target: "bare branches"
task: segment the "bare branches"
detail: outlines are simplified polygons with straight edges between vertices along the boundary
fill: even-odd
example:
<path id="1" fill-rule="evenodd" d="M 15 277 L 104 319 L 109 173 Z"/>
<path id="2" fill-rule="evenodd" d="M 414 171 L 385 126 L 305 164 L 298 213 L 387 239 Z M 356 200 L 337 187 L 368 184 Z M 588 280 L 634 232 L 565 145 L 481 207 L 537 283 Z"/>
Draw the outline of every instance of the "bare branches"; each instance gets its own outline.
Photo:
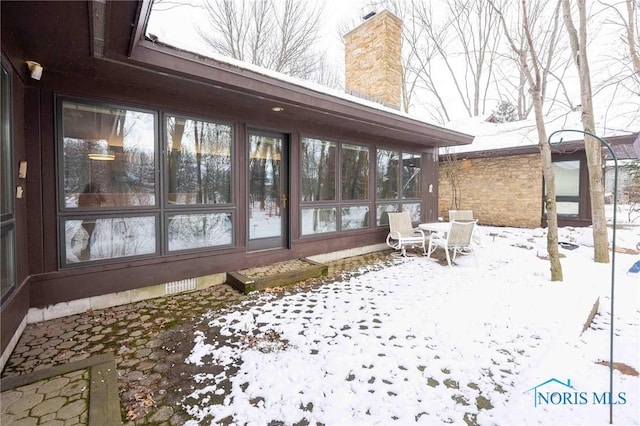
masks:
<path id="1" fill-rule="evenodd" d="M 543 110 L 544 100 L 544 88 L 546 84 L 546 76 L 549 72 L 549 66 L 545 66 L 539 61 L 540 53 L 544 54 L 547 58 L 552 58 L 556 44 L 559 8 L 559 2 L 554 9 L 552 22 L 555 22 L 548 43 L 542 44 L 545 50 L 540 50 L 533 37 L 534 27 L 536 35 L 541 34 L 540 21 L 544 8 L 541 3 L 534 3 L 530 11 L 528 0 L 521 0 L 520 9 L 520 22 L 521 32 L 516 32 L 520 38 L 518 42 L 510 31 L 505 14 L 493 0 L 489 0 L 490 6 L 494 9 L 498 16 L 506 37 L 512 49 L 519 59 L 521 74 L 527 80 L 532 97 L 538 138 L 538 145 L 540 149 L 545 189 L 544 202 L 548 224 L 547 249 L 549 256 L 552 281 L 563 281 L 562 270 L 559 259 L 555 180 L 552 164 L 551 150 L 548 144 Z M 537 22 L 537 27 L 532 26 Z"/>
<path id="2" fill-rule="evenodd" d="M 315 79 L 317 73 L 327 80 L 327 64 L 321 55 L 315 52 L 315 46 L 319 38 L 318 32 L 322 13 L 322 7 L 294 0 L 277 1 L 273 0 L 207 0 L 204 5 L 208 20 L 207 27 L 198 28 L 198 33 L 217 53 L 300 78 Z"/>

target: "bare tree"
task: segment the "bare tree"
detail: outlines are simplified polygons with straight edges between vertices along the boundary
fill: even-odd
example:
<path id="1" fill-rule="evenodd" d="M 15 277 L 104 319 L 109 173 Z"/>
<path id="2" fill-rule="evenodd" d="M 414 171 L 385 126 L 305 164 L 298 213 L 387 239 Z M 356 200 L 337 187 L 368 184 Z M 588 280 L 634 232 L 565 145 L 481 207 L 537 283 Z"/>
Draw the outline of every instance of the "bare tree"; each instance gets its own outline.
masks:
<path id="1" fill-rule="evenodd" d="M 289 75 L 335 86 L 337 78 L 324 58 L 315 48 L 319 38 L 319 29 L 323 8 L 320 4 L 288 0 L 281 1 L 273 0 L 207 0 L 203 6 L 208 18 L 208 26 L 197 29 L 202 39 L 211 46 L 214 51 L 226 56 Z"/>
<path id="2" fill-rule="evenodd" d="M 629 53 L 635 75 L 637 79 L 640 79 L 640 34 L 636 34 L 638 21 L 638 10 L 639 8 L 637 0 L 626 0 L 627 19 L 626 22 L 626 38 L 629 49 Z"/>
<path id="3" fill-rule="evenodd" d="M 486 2 L 475 0 L 453 0 L 446 3 L 448 10 L 448 16 L 445 22 L 436 23 L 430 2 L 415 2 L 414 7 L 414 18 L 423 29 L 431 44 L 443 62 L 446 70 L 453 83 L 458 96 L 469 116 L 475 116 L 485 112 L 487 94 L 491 82 L 490 78 L 497 54 L 497 48 L 499 41 L 498 21 L 493 9 L 486 6 Z M 463 63 L 464 72 L 460 73 L 460 59 Z M 450 52 L 458 50 L 460 54 Z M 456 34 L 449 34 L 450 29 Z M 437 87 L 433 88 L 437 94 Z"/>
<path id="4" fill-rule="evenodd" d="M 595 122 L 593 108 L 593 99 L 591 85 L 591 81 L 587 51 L 587 21 L 585 0 L 576 0 L 579 23 L 579 33 L 574 25 L 571 8 L 570 0 L 562 0 L 562 7 L 565 26 L 568 34 L 573 58 L 578 71 L 579 77 L 581 97 L 583 130 L 595 135 Z M 609 249 L 607 225 L 605 211 L 605 203 L 602 166 L 602 154 L 600 142 L 586 133 L 584 140 L 589 174 L 589 183 L 593 228 L 594 250 L 594 261 L 598 263 L 609 263 Z"/>
<path id="5" fill-rule="evenodd" d="M 451 191 L 451 200 L 449 208 L 453 210 L 459 210 L 461 206 L 461 195 L 459 178 L 461 174 L 461 162 L 458 160 L 457 155 L 449 146 L 443 150 L 445 152 L 440 154 L 440 159 L 441 163 L 439 167 L 444 176 L 445 180 L 449 183 Z"/>
<path id="6" fill-rule="evenodd" d="M 624 0 L 624 10 L 620 11 L 619 4 L 612 4 L 600 1 L 601 4 L 613 12 L 615 19 L 608 19 L 606 23 L 621 27 L 622 31 L 620 38 L 628 50 L 628 56 L 620 57 L 616 57 L 617 61 L 621 63 L 623 72 L 619 72 L 614 84 L 622 83 L 626 80 L 630 80 L 634 87 L 625 86 L 625 88 L 636 94 L 640 94 L 640 35 L 638 25 L 640 4 L 640 0 Z"/>
<path id="7" fill-rule="evenodd" d="M 492 0 L 488 2 L 498 15 L 506 37 L 513 52 L 517 54 L 522 73 L 526 78 L 532 95 L 538 138 L 538 144 L 541 152 L 542 166 L 545 185 L 544 204 L 546 208 L 548 226 L 547 239 L 547 249 L 549 256 L 552 281 L 562 281 L 563 277 L 561 264 L 559 259 L 555 180 L 552 165 L 551 149 L 548 143 L 543 109 L 546 80 L 545 75 L 549 72 L 541 64 L 540 54 L 552 56 L 558 40 L 560 0 L 557 1 L 548 29 L 540 20 L 544 8 L 545 0 L 534 2 L 530 10 L 528 0 L 521 0 L 520 11 L 521 18 L 519 31 L 527 43 L 519 45 L 509 29 L 505 16 L 504 5 L 498 5 Z M 532 34 L 535 29 L 538 40 L 542 34 L 546 40 L 546 45 L 536 45 Z M 531 22 L 538 22 L 537 27 L 532 27 Z"/>

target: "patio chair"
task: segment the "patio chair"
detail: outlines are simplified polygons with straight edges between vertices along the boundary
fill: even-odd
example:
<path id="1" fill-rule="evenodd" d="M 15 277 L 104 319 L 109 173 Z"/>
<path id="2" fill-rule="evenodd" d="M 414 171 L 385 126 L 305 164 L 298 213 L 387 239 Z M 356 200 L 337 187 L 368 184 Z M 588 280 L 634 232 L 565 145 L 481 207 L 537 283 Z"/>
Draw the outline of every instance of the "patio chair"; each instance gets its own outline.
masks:
<path id="1" fill-rule="evenodd" d="M 473 221 L 474 219 L 472 210 L 449 210 L 449 220 L 450 222 L 455 221 Z"/>
<path id="2" fill-rule="evenodd" d="M 421 247 L 424 255 L 426 255 L 425 234 L 421 229 L 412 227 L 411 219 L 408 212 L 397 212 L 393 213 L 388 213 L 390 231 L 387 236 L 386 241 L 387 245 L 395 250 L 399 250 L 401 255 L 407 257 L 406 248 L 407 246 L 416 247 Z"/>
<path id="3" fill-rule="evenodd" d="M 452 268 L 452 260 L 455 262 L 456 254 L 464 251 L 466 253 L 470 251 L 473 255 L 478 266 L 478 260 L 473 245 L 472 239 L 477 220 L 467 222 L 463 222 L 451 221 L 449 230 L 446 235 L 437 234 L 432 234 L 430 240 L 428 250 L 428 258 L 434 252 L 437 247 L 442 247 L 445 251 L 448 266 Z M 453 253 L 451 258 L 449 253 L 449 249 Z"/>
<path id="4" fill-rule="evenodd" d="M 449 210 L 449 220 L 450 222 L 454 221 L 465 222 L 474 220 L 473 214 L 473 210 Z M 477 245 L 481 245 L 481 241 L 479 228 L 476 223 L 476 225 L 474 228 L 474 232 L 473 237 L 474 241 Z"/>

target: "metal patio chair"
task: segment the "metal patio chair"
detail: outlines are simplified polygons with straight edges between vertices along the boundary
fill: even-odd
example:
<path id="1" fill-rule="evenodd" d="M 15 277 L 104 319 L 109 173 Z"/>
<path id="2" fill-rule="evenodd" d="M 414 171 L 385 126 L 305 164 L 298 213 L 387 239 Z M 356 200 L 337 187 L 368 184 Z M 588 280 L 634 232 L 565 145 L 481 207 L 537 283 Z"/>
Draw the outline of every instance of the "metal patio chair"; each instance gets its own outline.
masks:
<path id="1" fill-rule="evenodd" d="M 386 241 L 387 245 L 395 250 L 398 250 L 402 256 L 407 256 L 406 249 L 407 246 L 414 247 L 421 247 L 425 256 L 426 254 L 425 234 L 421 229 L 412 227 L 411 219 L 408 212 L 396 212 L 394 213 L 388 213 L 390 230 L 387 236 Z"/>
<path id="2" fill-rule="evenodd" d="M 455 262 L 456 254 L 464 252 L 466 253 L 471 252 L 475 259 L 477 266 L 478 262 L 472 240 L 477 220 L 467 222 L 462 222 L 452 221 L 448 232 L 444 235 L 435 233 L 431 235 L 427 252 L 429 258 L 436 248 L 441 247 L 445 250 L 448 266 L 452 268 L 452 260 Z M 453 252 L 451 257 L 449 253 L 450 249 Z"/>
<path id="3" fill-rule="evenodd" d="M 474 219 L 472 210 L 449 210 L 449 221 L 452 222 L 454 221 L 463 222 L 473 221 Z M 481 240 L 479 227 L 477 224 L 474 228 L 474 233 L 473 238 L 474 242 L 478 245 L 482 245 Z"/>

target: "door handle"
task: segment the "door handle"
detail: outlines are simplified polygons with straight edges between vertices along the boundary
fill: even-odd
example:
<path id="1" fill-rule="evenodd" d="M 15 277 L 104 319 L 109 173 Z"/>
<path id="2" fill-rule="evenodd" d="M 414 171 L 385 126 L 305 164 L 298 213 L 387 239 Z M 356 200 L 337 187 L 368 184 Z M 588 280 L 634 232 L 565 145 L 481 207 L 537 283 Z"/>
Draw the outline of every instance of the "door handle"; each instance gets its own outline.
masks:
<path id="1" fill-rule="evenodd" d="M 280 197 L 281 206 L 282 208 L 286 208 L 287 201 L 287 197 L 285 193 L 282 193 Z"/>

